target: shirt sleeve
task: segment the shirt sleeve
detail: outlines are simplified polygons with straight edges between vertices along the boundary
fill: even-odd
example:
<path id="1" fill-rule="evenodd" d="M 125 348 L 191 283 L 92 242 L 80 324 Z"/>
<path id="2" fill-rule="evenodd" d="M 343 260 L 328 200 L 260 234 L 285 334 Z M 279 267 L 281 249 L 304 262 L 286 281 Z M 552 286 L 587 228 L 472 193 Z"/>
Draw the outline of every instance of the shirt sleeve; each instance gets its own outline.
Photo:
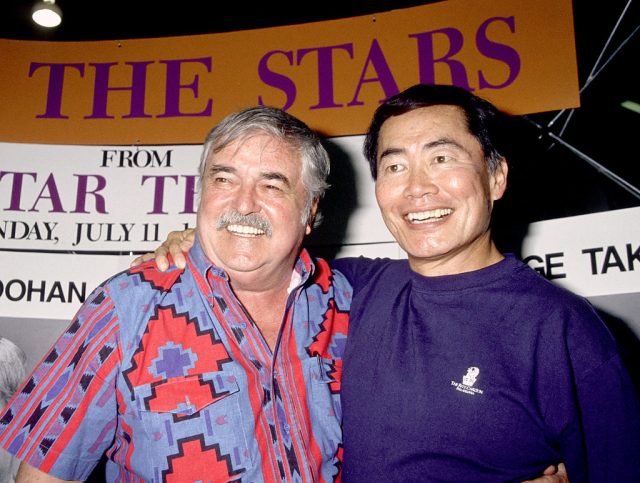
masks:
<path id="1" fill-rule="evenodd" d="M 120 355 L 118 344 L 118 318 L 112 301 L 105 287 L 100 287 L 89 296 L 68 327 L 18 391 L 0 416 L 0 446 L 19 459 L 40 470 L 66 480 L 83 480 L 87 478 L 105 451 L 113 443 L 117 414 L 115 383 Z"/>
<path id="2" fill-rule="evenodd" d="M 640 481 L 640 466 L 637 461 L 640 454 L 640 412 L 638 397 L 619 356 L 617 354 L 584 378 L 578 385 L 578 395 L 584 429 L 588 461 L 587 469 L 589 474 L 589 481 Z"/>

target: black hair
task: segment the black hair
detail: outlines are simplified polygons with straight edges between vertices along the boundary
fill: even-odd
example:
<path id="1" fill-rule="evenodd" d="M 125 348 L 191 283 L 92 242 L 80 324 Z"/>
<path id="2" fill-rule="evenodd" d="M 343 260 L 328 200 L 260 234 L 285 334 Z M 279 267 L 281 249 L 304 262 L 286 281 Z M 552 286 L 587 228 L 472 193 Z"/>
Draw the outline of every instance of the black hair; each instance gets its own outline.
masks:
<path id="1" fill-rule="evenodd" d="M 490 172 L 494 173 L 500 162 L 504 158 L 502 146 L 503 138 L 503 125 L 506 117 L 490 102 L 477 96 L 462 88 L 448 85 L 417 84 L 387 99 L 375 111 L 365 139 L 363 150 L 365 157 L 369 163 L 373 179 L 377 179 L 377 163 L 379 132 L 385 121 L 391 117 L 401 115 L 419 108 L 442 105 L 458 106 L 463 110 L 467 123 L 468 130 L 480 142 Z"/>

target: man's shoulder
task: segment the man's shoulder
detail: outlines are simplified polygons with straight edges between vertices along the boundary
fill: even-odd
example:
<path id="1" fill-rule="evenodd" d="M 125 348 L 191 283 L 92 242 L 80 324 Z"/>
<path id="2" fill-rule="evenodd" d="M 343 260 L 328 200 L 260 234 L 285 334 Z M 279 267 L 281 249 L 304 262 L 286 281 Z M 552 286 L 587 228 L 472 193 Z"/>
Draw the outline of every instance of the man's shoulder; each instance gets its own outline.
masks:
<path id="1" fill-rule="evenodd" d="M 517 284 L 513 286 L 520 286 L 524 296 L 528 295 L 543 299 L 549 302 L 553 301 L 566 306 L 583 306 L 588 304 L 585 298 L 575 293 L 559 284 L 549 280 L 525 263 L 517 259 L 517 265 L 513 275 Z"/>
<path id="2" fill-rule="evenodd" d="M 333 270 L 342 274 L 354 285 L 360 285 L 365 281 L 381 275 L 390 274 L 400 271 L 404 274 L 408 269 L 408 265 L 407 260 L 403 259 L 379 258 L 374 259 L 365 257 L 347 257 L 333 260 L 330 263 Z"/>
<path id="3" fill-rule="evenodd" d="M 161 271 L 156 267 L 154 259 L 137 266 L 122 271 L 109 278 L 102 284 L 112 297 L 122 293 L 130 298 L 136 292 L 141 293 L 149 291 L 165 293 L 170 291 L 174 285 L 180 282 L 185 271 L 172 264 L 166 271 Z"/>
<path id="4" fill-rule="evenodd" d="M 331 286 L 340 289 L 350 288 L 350 283 L 343 273 L 335 269 L 332 265 L 332 263 L 323 258 L 313 257 L 313 261 L 314 267 L 312 275 L 310 279 L 311 283 L 322 288 L 323 292 L 327 292 Z"/>
<path id="5" fill-rule="evenodd" d="M 582 330 L 590 328 L 600 331 L 604 325 L 597 311 L 588 299 L 555 282 L 550 281 L 542 275 L 524 263 L 519 261 L 520 266 L 515 270 L 512 279 L 503 281 L 510 296 L 519 300 L 518 305 L 530 308 L 530 314 L 547 321 L 562 321 L 563 325 L 568 324 Z"/>

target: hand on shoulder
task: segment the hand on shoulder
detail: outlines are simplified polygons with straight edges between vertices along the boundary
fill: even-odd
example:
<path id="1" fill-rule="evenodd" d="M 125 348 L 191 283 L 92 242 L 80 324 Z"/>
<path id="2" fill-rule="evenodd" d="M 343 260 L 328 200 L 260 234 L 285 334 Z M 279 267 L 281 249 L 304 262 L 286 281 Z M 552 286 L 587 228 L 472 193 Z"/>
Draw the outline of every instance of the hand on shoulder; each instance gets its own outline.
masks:
<path id="1" fill-rule="evenodd" d="M 192 227 L 181 231 L 171 231 L 164 242 L 151 253 L 147 253 L 136 258 L 131 262 L 130 267 L 135 267 L 147 261 L 155 259 L 155 264 L 160 271 L 166 271 L 169 266 L 168 255 L 171 255 L 176 266 L 183 270 L 186 266 L 186 259 L 183 252 L 188 252 L 194 243 L 195 237 L 195 231 Z"/>

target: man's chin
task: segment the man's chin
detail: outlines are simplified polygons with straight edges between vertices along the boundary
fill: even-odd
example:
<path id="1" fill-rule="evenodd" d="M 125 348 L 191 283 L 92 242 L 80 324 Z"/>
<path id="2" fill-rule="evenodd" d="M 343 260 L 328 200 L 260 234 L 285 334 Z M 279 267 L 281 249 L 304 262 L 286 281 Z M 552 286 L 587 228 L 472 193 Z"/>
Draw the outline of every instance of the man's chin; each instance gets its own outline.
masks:
<path id="1" fill-rule="evenodd" d="M 456 259 L 456 251 L 449 246 L 412 247 L 404 248 L 401 244 L 401 248 L 407 253 L 408 260 L 412 269 L 429 276 L 428 270 L 437 268 L 438 272 L 445 267 L 446 267 Z"/>
<path id="2" fill-rule="evenodd" d="M 247 273 L 255 271 L 261 268 L 265 263 L 248 254 L 243 254 L 241 255 L 237 255 L 230 257 L 222 257 L 220 261 L 222 266 L 220 267 L 228 271 L 232 271 L 242 273 Z"/>
<path id="3" fill-rule="evenodd" d="M 397 240 L 400 247 L 407 255 L 410 260 L 421 261 L 425 262 L 434 261 L 446 256 L 451 250 L 451 246 L 442 243 L 443 240 L 438 240 L 431 236 L 427 241 L 423 238 L 419 240 L 412 239 Z"/>

